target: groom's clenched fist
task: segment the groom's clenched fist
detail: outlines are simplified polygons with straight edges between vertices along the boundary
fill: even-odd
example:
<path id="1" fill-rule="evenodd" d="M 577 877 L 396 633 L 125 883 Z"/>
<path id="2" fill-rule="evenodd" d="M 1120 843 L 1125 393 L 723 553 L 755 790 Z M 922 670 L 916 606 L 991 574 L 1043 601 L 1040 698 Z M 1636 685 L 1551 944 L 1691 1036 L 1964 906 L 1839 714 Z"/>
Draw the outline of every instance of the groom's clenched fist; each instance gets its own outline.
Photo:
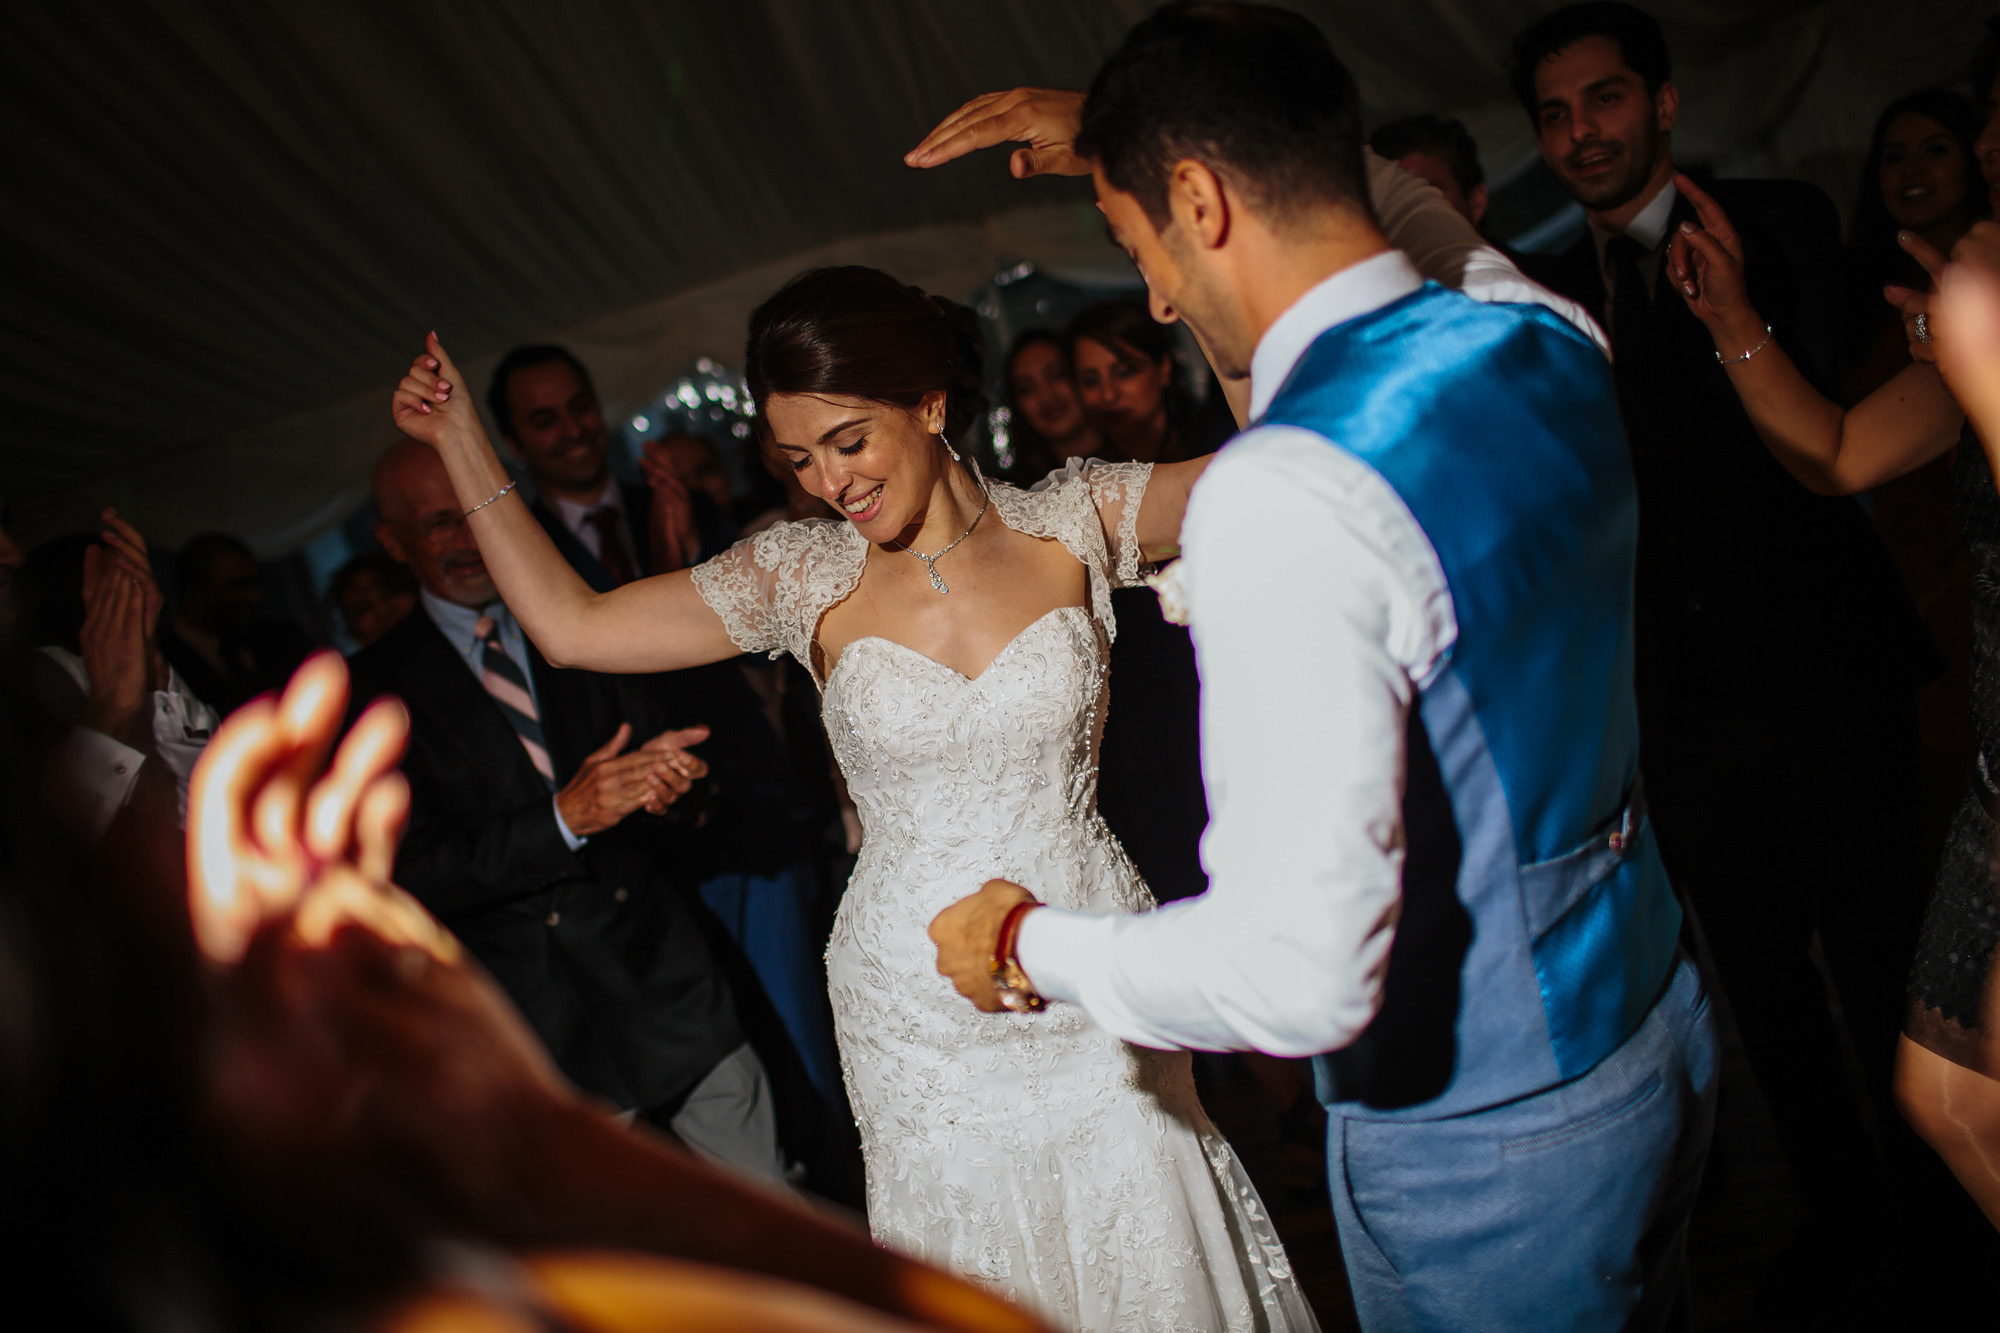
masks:
<path id="1" fill-rule="evenodd" d="M 1033 901 L 1033 894 L 1009 881 L 996 879 L 987 881 L 978 892 L 951 905 L 935 917 L 927 932 L 938 948 L 937 971 L 950 980 L 959 993 L 984 1012 L 1001 1012 L 1006 1009 L 992 980 L 996 948 L 1009 912 L 1019 904 Z"/>

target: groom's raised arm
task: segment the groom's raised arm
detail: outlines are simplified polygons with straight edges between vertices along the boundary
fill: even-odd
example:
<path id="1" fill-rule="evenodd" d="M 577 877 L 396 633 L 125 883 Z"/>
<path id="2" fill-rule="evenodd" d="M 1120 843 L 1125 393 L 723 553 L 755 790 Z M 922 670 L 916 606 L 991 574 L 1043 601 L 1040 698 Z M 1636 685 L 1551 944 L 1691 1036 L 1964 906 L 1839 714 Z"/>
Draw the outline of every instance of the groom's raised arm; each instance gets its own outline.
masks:
<path id="1" fill-rule="evenodd" d="M 1252 1048 L 1295 1056 L 1334 1049 L 1356 1038 L 1376 1014 L 1401 899 L 1405 728 L 1416 685 L 1439 660 L 1453 637 L 1451 605 L 1434 553 L 1388 485 L 1365 466 L 1307 431 L 1267 426 L 1244 435 L 1212 464 L 1188 507 L 1180 582 L 1192 620 L 1202 680 L 1202 749 L 1211 820 L 1201 848 L 1212 888 L 1203 897 L 1140 916 L 1086 917 L 1043 907 L 1025 916 L 1016 956 L 1042 996 L 1076 1003 L 1124 1040 L 1157 1047 Z"/>

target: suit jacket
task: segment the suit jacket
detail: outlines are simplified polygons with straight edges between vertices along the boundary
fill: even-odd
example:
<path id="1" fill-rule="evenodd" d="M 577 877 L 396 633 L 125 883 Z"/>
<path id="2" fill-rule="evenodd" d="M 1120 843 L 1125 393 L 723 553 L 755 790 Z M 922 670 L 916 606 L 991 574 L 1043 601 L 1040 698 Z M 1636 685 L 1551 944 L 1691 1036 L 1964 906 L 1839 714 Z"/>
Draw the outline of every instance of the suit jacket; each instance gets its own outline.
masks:
<path id="1" fill-rule="evenodd" d="M 562 555 L 595 591 L 606 592 L 617 585 L 603 564 L 561 519 L 551 504 L 538 495 L 530 509 L 543 526 Z M 642 576 L 651 569 L 650 526 L 651 491 L 644 483 L 615 482 L 625 506 L 633 547 L 633 558 Z M 733 531 L 725 514 L 705 492 L 696 491 L 690 494 L 694 521 L 700 544 L 698 559 L 705 559 L 718 553 L 734 540 Z"/>
<path id="2" fill-rule="evenodd" d="M 1865 514 L 1851 498 L 1815 496 L 1783 469 L 1757 434 L 1704 328 L 1663 273 L 1654 288 L 1644 346 L 1615 348 L 1614 372 L 1633 461 L 1640 508 L 1635 644 L 1638 700 L 1647 747 L 1799 754 L 1836 744 L 1844 711 L 1909 692 L 1937 669 L 1935 652 Z M 1832 381 L 1838 327 L 1840 256 L 1835 210 L 1817 187 L 1790 181 L 1716 181 L 1709 188 L 1743 239 L 1750 299 L 1773 327 L 1776 342 L 1822 389 Z M 1588 233 L 1558 257 L 1524 256 L 1531 276 L 1604 316 L 1606 289 L 1593 240 Z M 1695 212 L 1684 196 L 1676 201 L 1668 235 Z"/>
<path id="3" fill-rule="evenodd" d="M 646 694 L 666 726 L 707 725 L 712 737 L 696 750 L 710 765 L 712 782 L 702 826 L 685 837 L 680 848 L 687 878 L 696 884 L 727 873 L 771 873 L 810 855 L 809 837 L 804 830 L 812 804 L 792 768 L 784 747 L 733 661 L 626 679 Z M 562 555 L 595 591 L 609 592 L 617 582 L 549 504 L 538 498 L 530 508 Z M 645 485 L 619 483 L 633 531 L 635 558 L 642 570 L 649 567 L 646 521 L 652 495 Z M 720 513 L 706 494 L 695 493 L 697 525 L 703 532 L 703 556 L 709 555 L 710 534 Z"/>
<path id="4" fill-rule="evenodd" d="M 670 825 L 641 811 L 571 852 L 555 820 L 551 790 L 531 763 L 509 722 L 429 616 L 420 609 L 351 660 L 356 708 L 381 693 L 398 695 L 410 709 L 413 733 L 403 767 L 412 788 L 412 815 L 396 861 L 396 879 L 453 930 L 509 993 L 572 1082 L 618 1105 L 648 1111 L 675 1103 L 744 1040 L 728 990 L 675 882 Z M 530 669 L 558 787 L 573 777 L 583 758 L 629 720 L 640 737 L 662 729 L 647 698 L 621 678 L 553 668 L 530 646 Z"/>
<path id="5" fill-rule="evenodd" d="M 303 632 L 287 622 L 259 619 L 243 637 L 242 644 L 250 659 L 246 668 L 221 672 L 177 634 L 170 619 L 158 629 L 157 640 L 163 655 L 180 675 L 195 696 L 224 716 L 259 694 L 283 689 L 293 672 L 313 650 L 314 644 Z"/>

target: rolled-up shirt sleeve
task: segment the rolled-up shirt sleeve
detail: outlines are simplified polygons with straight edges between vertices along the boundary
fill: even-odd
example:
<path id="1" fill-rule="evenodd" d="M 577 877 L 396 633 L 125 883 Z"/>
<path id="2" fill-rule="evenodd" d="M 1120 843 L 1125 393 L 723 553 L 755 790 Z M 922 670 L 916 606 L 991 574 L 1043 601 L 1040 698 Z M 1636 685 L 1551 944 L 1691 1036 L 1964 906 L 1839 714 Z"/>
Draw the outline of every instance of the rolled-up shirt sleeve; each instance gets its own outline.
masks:
<path id="1" fill-rule="evenodd" d="M 1375 1015 L 1400 903 L 1405 727 L 1418 685 L 1444 655 L 1453 634 L 1449 597 L 1434 552 L 1393 490 L 1365 465 L 1304 430 L 1264 426 L 1241 437 L 1211 465 L 1189 502 L 1178 583 L 1191 617 L 1201 679 L 1201 737 L 1210 822 L 1201 849 L 1211 888 L 1201 897 L 1138 916 L 1090 917 L 1044 908 L 1025 918 L 1018 947 L 1023 968 L 1043 996 L 1078 1004 L 1110 1032 L 1140 1045 L 1305 1054 L 1335 1049 L 1356 1037 Z"/>

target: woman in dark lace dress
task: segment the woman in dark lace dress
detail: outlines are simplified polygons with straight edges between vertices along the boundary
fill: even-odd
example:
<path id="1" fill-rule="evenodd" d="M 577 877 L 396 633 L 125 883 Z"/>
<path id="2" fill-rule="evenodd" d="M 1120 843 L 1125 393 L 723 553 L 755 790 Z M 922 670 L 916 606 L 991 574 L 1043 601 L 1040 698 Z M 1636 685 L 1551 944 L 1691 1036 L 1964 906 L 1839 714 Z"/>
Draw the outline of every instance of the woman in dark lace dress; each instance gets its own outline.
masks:
<path id="1" fill-rule="evenodd" d="M 1996 943 L 2000 941 L 2000 827 L 1995 815 L 2000 812 L 2000 624 L 2000 498 L 1988 460 L 1970 426 L 1957 452 L 1952 481 L 1953 503 L 1978 568 L 1973 587 L 1971 684 L 1974 723 L 1979 749 L 1971 786 L 1948 833 L 1936 894 L 1926 918 L 1911 981 L 1908 1037 L 1929 1051 L 1992 1080 L 2000 1080 L 2000 980 L 1994 976 Z M 1988 428 L 1988 442 L 2000 437 Z"/>
<path id="2" fill-rule="evenodd" d="M 1822 494 L 1856 494 L 1952 454 L 1952 499 L 1977 566 L 1973 595 L 1972 703 L 1980 751 L 1972 783 L 1952 823 L 1912 973 L 1908 1012 L 1897 1061 L 1896 1095 L 1906 1119 L 1944 1160 L 1996 1227 L 2000 1227 L 2000 1173 L 1991 1147 L 2000 1141 L 2000 862 L 2000 616 L 2000 495 L 1993 479 L 2000 453 L 2000 223 L 1978 222 L 1946 256 L 1907 230 L 1898 241 L 1940 283 L 1941 297 L 1890 286 L 1886 293 L 1903 313 L 1911 363 L 1846 411 L 1820 394 L 1766 336 L 1766 326 L 1744 297 L 1741 249 L 1725 215 L 1683 176 L 1678 182 L 1697 204 L 1703 226 L 1674 239 L 1670 277 L 1712 334 L 1746 409 L 1775 457 L 1807 487 Z M 2000 64 L 1989 36 L 1978 85 L 1989 119 L 1974 148 L 1995 204 L 2000 201 Z"/>

